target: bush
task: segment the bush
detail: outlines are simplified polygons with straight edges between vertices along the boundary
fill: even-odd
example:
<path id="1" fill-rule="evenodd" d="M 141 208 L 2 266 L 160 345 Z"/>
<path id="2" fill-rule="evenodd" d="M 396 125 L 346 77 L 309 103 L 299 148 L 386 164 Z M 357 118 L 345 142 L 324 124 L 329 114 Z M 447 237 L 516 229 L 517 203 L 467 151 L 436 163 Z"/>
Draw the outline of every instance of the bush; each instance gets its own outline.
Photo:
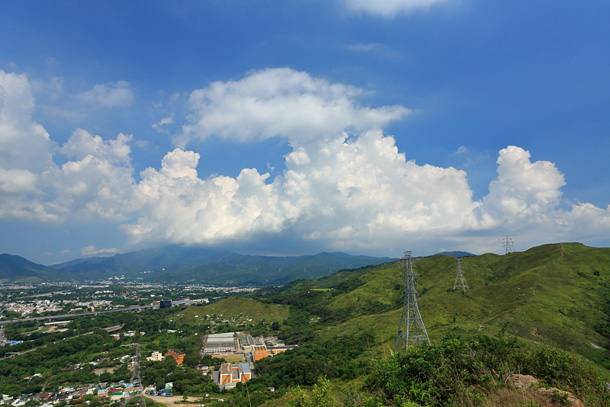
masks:
<path id="1" fill-rule="evenodd" d="M 414 402 L 422 405 L 433 406 L 478 405 L 483 402 L 489 393 L 505 386 L 505 379 L 515 371 L 536 376 L 543 384 L 572 392 L 587 405 L 610 405 L 610 395 L 605 391 L 603 381 L 572 357 L 561 350 L 549 347 L 543 347 L 532 350 L 522 350 L 515 341 L 481 335 L 465 336 L 450 334 L 436 343 L 415 348 L 411 346 L 405 354 L 394 354 L 386 360 L 377 360 L 376 371 L 367 381 L 368 389 L 378 393 L 377 397 L 369 402 L 372 407 L 379 403 L 390 406 L 401 406 Z"/>

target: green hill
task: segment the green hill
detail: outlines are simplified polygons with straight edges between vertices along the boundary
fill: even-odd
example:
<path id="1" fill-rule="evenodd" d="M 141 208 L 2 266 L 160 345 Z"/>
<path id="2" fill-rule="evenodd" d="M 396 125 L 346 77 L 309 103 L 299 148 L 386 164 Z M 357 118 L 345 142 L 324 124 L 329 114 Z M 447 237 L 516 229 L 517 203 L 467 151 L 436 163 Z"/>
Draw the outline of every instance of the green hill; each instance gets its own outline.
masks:
<path id="1" fill-rule="evenodd" d="M 56 278 L 58 274 L 56 271 L 49 267 L 34 263 L 22 257 L 8 254 L 0 254 L 0 282 L 29 283 L 35 283 Z"/>
<path id="2" fill-rule="evenodd" d="M 494 335 L 502 331 L 530 341 L 550 345 L 575 352 L 610 369 L 610 328 L 610 249 L 591 248 L 578 243 L 565 243 L 540 246 L 521 253 L 513 253 L 503 256 L 489 254 L 461 259 L 462 269 L 470 289 L 465 293 L 453 291 L 457 267 L 456 258 L 444 255 L 415 259 L 414 270 L 419 276 L 417 288 L 419 292 L 418 305 L 430 337 L 436 339 L 457 328 Z M 377 344 L 393 345 L 402 311 L 402 294 L 401 275 L 404 269 L 396 262 L 391 264 L 351 271 L 343 271 L 329 277 L 317 280 L 293 282 L 278 290 L 261 290 L 258 295 L 267 301 L 292 305 L 320 318 L 327 327 L 315 335 L 325 338 L 370 330 L 375 337 Z"/>
<path id="3" fill-rule="evenodd" d="M 208 305 L 196 307 L 190 307 L 183 311 L 179 316 L 181 323 L 190 324 L 196 324 L 203 320 L 207 315 L 220 315 L 236 324 L 239 323 L 256 324 L 262 321 L 267 323 L 278 322 L 284 322 L 288 316 L 289 310 L 287 306 L 262 303 L 251 298 L 235 297 L 230 297 Z"/>

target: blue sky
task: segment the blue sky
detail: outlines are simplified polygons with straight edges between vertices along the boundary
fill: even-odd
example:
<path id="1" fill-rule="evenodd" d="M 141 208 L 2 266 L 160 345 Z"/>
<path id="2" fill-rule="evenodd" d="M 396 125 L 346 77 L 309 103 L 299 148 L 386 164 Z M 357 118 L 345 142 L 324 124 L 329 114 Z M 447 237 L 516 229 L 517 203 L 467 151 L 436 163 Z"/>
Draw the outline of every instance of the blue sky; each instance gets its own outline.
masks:
<path id="1" fill-rule="evenodd" d="M 610 245 L 610 12 L 609 2 L 433 0 L 352 0 L 226 1 L 3 2 L 0 19 L 0 250 L 48 265 L 88 255 L 105 255 L 168 243 L 197 244 L 251 253 L 288 255 L 331 251 L 399 257 L 405 249 L 422 256 L 440 251 L 502 252 L 502 237 L 512 236 L 517 251 L 548 242 L 573 241 L 604 247 Z"/>

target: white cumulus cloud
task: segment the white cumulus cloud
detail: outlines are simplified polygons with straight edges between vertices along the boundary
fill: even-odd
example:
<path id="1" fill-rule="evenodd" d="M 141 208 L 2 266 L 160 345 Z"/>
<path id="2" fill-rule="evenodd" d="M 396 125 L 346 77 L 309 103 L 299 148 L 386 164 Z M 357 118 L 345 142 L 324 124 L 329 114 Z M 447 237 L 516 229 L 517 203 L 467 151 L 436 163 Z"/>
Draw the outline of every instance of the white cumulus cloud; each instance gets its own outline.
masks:
<path id="1" fill-rule="evenodd" d="M 126 225 L 126 230 L 136 241 L 158 239 L 172 242 L 213 244 L 229 240 L 239 240 L 264 231 L 279 231 L 285 213 L 279 208 L 280 203 L 272 185 L 265 184 L 268 174 L 261 175 L 254 169 L 245 169 L 235 178 L 220 176 L 205 180 L 198 178 L 196 167 L 200 157 L 197 153 L 175 149 L 164 157 L 161 168 L 157 170 L 150 168 L 141 173 L 141 180 L 136 189 L 134 199 L 139 208 L 140 217 L 136 225 Z"/>
<path id="2" fill-rule="evenodd" d="M 52 164 L 52 143 L 49 135 L 41 125 L 35 122 L 31 118 L 35 102 L 32 92 L 30 83 L 25 75 L 19 75 L 5 72 L 0 69 L 0 161 L 4 168 L 39 170 L 45 169 Z"/>
<path id="3" fill-rule="evenodd" d="M 529 152 L 515 146 L 509 146 L 499 151 L 497 178 L 491 182 L 489 193 L 483 200 L 483 211 L 485 218 L 496 224 L 501 223 L 521 222 L 525 219 L 536 222 L 553 217 L 553 211 L 559 206 L 561 194 L 561 188 L 565 183 L 564 178 L 553 163 L 546 161 L 531 162 Z"/>
<path id="4" fill-rule="evenodd" d="M 390 106 L 374 108 L 359 105 L 356 98 L 364 92 L 359 88 L 312 77 L 308 74 L 287 68 L 277 68 L 251 72 L 244 78 L 238 81 L 214 82 L 206 88 L 192 92 L 189 102 L 192 112 L 190 119 L 178 141 L 182 146 L 191 138 L 205 139 L 212 136 L 243 141 L 261 140 L 276 137 L 284 137 L 289 139 L 294 146 L 311 140 L 326 137 L 338 137 L 344 130 L 363 131 L 373 128 L 381 128 L 391 121 L 402 118 L 408 114 L 409 110 L 401 106 Z"/>
<path id="5" fill-rule="evenodd" d="M 55 215 L 46 210 L 42 201 L 43 192 L 40 177 L 46 172 L 54 169 L 55 165 L 52 159 L 53 144 L 49 135 L 43 127 L 31 119 L 35 104 L 30 83 L 26 76 L 0 71 L 0 218 L 20 218 L 50 221 L 57 219 Z"/>
<path id="6" fill-rule="evenodd" d="M 27 76 L 0 72 L 0 218 L 20 218 L 47 221 L 58 221 L 70 217 L 89 218 L 96 217 L 121 219 L 132 209 L 130 204 L 133 185 L 129 143 L 132 137 L 121 134 L 114 140 L 104 140 L 81 129 L 76 130 L 67 142 L 57 150 L 46 130 L 31 119 L 35 104 L 30 83 Z M 63 165 L 58 166 L 52 158 L 55 150 L 69 158 Z"/>
<path id="7" fill-rule="evenodd" d="M 498 152 L 497 176 L 490 184 L 487 196 L 474 201 L 466 171 L 417 163 L 398 149 L 393 137 L 383 133 L 382 127 L 409 114 L 409 110 L 401 106 L 368 107 L 357 103 L 362 89 L 313 77 L 306 73 L 284 68 L 251 72 L 241 80 L 213 83 L 192 93 L 189 101 L 192 112 L 182 132 L 183 141 L 216 137 L 250 143 L 272 137 L 288 138 L 292 150 L 284 156 L 286 169 L 274 176 L 244 167 L 237 176 L 201 176 L 196 169 L 206 154 L 181 148 L 166 153 L 158 168 L 147 168 L 135 177 L 130 148 L 133 136 L 121 134 L 110 140 L 77 128 L 66 142 L 57 148 L 41 125 L 32 121 L 34 100 L 27 76 L 0 72 L 0 219 L 22 219 L 44 221 L 80 220 L 84 222 L 103 219 L 119 224 L 133 241 L 213 244 L 257 241 L 269 237 L 305 244 L 316 243 L 319 248 L 351 251 L 360 249 L 379 254 L 397 254 L 406 248 L 421 250 L 443 246 L 469 250 L 498 250 L 494 239 L 509 234 L 522 247 L 552 241 L 598 239 L 610 234 L 610 208 L 601 208 L 589 203 L 571 203 L 561 197 L 566 178 L 552 162 L 534 160 L 526 149 L 511 145 Z M 114 253 L 116 249 L 98 249 L 92 246 L 81 249 L 88 254 Z M 62 165 L 53 162 L 53 153 L 61 155 Z M 463 146 L 455 154 L 468 153 Z"/>
<path id="8" fill-rule="evenodd" d="M 123 219 L 125 215 L 133 210 L 131 201 L 134 182 L 130 156 L 131 151 L 128 143 L 132 140 L 132 136 L 120 134 L 113 140 L 104 140 L 99 136 L 93 135 L 82 129 L 77 129 L 66 143 L 61 147 L 60 151 L 71 159 L 62 165 L 60 170 L 50 175 L 49 183 L 53 185 L 56 195 L 56 200 L 48 204 L 59 213 L 70 211 L 70 217 L 80 217 L 89 218 L 93 217 Z"/>

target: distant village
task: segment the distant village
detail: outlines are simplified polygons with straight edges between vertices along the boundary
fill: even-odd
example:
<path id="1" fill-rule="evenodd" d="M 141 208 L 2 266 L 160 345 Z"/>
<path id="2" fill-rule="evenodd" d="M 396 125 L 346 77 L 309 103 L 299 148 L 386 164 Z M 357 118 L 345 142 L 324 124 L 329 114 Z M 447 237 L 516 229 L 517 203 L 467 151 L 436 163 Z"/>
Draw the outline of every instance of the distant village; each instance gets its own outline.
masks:
<path id="1" fill-rule="evenodd" d="M 158 306 L 162 298 L 182 296 L 172 300 L 174 306 L 187 305 L 199 302 L 209 302 L 209 298 L 203 298 L 190 300 L 185 298 L 195 293 L 205 293 L 211 295 L 225 295 L 251 292 L 257 289 L 253 287 L 217 286 L 178 286 L 174 287 L 156 284 L 128 283 L 119 285 L 110 282 L 86 284 L 50 283 L 35 285 L 5 284 L 0 286 L 0 321 L 6 318 L 7 314 L 13 313 L 20 318 L 58 313 L 75 313 L 89 311 L 119 310 L 130 305 L 145 305 Z M 34 290 L 46 287 L 51 291 L 37 294 L 30 294 Z"/>
<path id="2" fill-rule="evenodd" d="M 254 337 L 246 333 L 236 332 L 212 334 L 204 336 L 200 355 L 209 355 L 215 358 L 222 358 L 228 361 L 221 364 L 219 370 L 207 365 L 198 367 L 202 375 L 209 376 L 220 389 L 232 389 L 239 383 L 244 383 L 256 376 L 255 362 L 295 348 L 298 345 L 287 345 L 275 336 L 262 336 Z M 173 397 L 173 382 L 166 383 L 162 389 L 158 389 L 154 386 L 143 387 L 138 379 L 133 382 L 122 381 L 107 383 L 96 383 L 80 387 L 64 386 L 55 393 L 42 392 L 37 394 L 24 394 L 19 397 L 12 397 L 3 393 L 0 404 L 18 407 L 28 405 L 35 405 L 45 407 L 50 407 L 60 404 L 89 403 L 92 399 L 105 400 L 112 402 L 142 394 L 149 396 Z M 155 350 L 145 359 L 152 362 L 160 362 L 170 357 L 175 359 L 177 365 L 183 364 L 186 353 L 176 349 L 170 349 L 164 354 Z M 139 368 L 139 363 L 134 356 L 125 355 L 121 357 L 121 363 L 127 363 L 132 371 Z M 112 332 L 112 328 L 121 328 L 112 326 L 109 330 L 116 339 L 145 334 L 130 331 L 119 333 Z M 36 374 L 23 380 L 30 380 L 41 374 Z M 95 365 L 98 362 L 89 362 Z M 103 368 L 98 371 L 103 372 Z"/>
<path id="3" fill-rule="evenodd" d="M 160 297 L 165 294 L 159 287 L 148 287 L 150 291 L 129 289 L 124 287 L 120 289 L 95 285 L 83 290 L 63 290 L 50 293 L 31 294 L 32 288 L 28 286 L 14 287 L 9 290 L 0 291 L 0 346 L 10 348 L 22 342 L 5 337 L 6 323 L 43 316 L 53 317 L 70 316 L 69 318 L 35 322 L 38 326 L 34 332 L 49 334 L 69 331 L 66 327 L 74 317 L 86 312 L 92 315 L 105 312 L 126 309 L 134 303 L 143 304 L 150 310 L 210 303 L 210 298 L 188 299 L 174 297 L 189 294 L 183 290 L 176 289 L 172 300 Z M 275 336 L 252 336 L 245 330 L 241 331 L 208 334 L 201 339 L 199 352 L 202 357 L 209 356 L 203 360 L 219 359 L 223 362 L 196 366 L 203 376 L 207 377 L 222 390 L 232 389 L 239 383 L 245 383 L 257 376 L 256 362 L 264 358 L 271 357 L 296 347 L 296 345 L 287 345 Z M 140 379 L 126 380 L 94 383 L 84 386 L 71 386 L 68 382 L 53 392 L 45 391 L 38 393 L 15 395 L 1 394 L 0 404 L 16 406 L 51 406 L 71 404 L 116 404 L 121 400 L 143 395 L 147 397 L 173 397 L 174 383 L 170 382 L 162 383 L 162 389 L 153 385 L 143 386 Z M 125 366 L 139 378 L 139 362 L 135 355 L 123 354 L 113 360 L 96 360 L 86 363 L 86 368 L 98 375 L 116 370 L 119 366 Z M 153 350 L 148 349 L 148 353 L 141 356 L 149 363 L 162 362 L 168 358 L 173 358 L 178 366 L 183 365 L 186 354 L 183 349 Z M 130 330 L 123 330 L 121 325 L 102 328 L 114 339 L 122 341 L 121 347 L 136 346 L 137 337 L 142 337 L 147 333 Z M 212 327 L 212 332 L 221 325 L 226 327 L 230 325 L 251 322 L 247 317 L 227 319 L 221 315 L 203 315 L 197 319 Z M 251 291 L 252 288 L 224 287 L 212 293 L 229 295 L 236 292 Z M 31 376 L 22 378 L 22 382 L 33 381 L 42 374 L 36 373 Z M 79 363 L 65 368 L 76 370 L 85 369 L 84 365 Z M 181 331 L 165 328 L 163 332 L 181 336 Z M 18 352 L 5 352 L 5 357 L 21 354 Z M 131 336 L 134 343 L 127 342 Z M 118 366 L 112 368 L 104 367 L 109 365 Z"/>

